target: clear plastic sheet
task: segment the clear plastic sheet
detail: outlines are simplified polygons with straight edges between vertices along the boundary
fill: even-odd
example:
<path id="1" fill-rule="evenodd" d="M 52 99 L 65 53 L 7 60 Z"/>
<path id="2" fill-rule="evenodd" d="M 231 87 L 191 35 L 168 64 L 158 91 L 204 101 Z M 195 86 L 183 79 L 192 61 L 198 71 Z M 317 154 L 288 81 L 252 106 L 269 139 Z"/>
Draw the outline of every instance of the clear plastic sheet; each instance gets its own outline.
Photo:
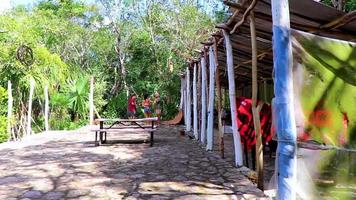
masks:
<path id="1" fill-rule="evenodd" d="M 297 182 L 294 188 L 297 194 L 298 199 L 356 199 L 356 43 L 349 42 L 326 38 L 295 30 L 291 30 L 291 34 L 293 57 L 293 79 L 294 101 L 294 112 L 296 124 L 298 145 L 297 152 Z M 275 173 L 266 189 L 277 189 Z M 274 113 L 278 107 L 273 104 Z M 275 115 L 273 121 L 277 120 Z"/>

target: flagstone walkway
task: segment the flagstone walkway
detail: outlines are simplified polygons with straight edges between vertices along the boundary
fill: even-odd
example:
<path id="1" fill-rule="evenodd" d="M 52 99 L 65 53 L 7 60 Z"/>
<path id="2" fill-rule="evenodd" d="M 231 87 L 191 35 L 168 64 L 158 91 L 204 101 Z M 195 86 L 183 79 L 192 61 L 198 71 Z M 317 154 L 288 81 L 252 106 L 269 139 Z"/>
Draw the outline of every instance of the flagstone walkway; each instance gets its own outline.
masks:
<path id="1" fill-rule="evenodd" d="M 199 146 L 197 142 L 178 134 L 178 127 L 162 127 L 156 134 L 154 147 L 149 147 L 149 143 L 128 144 L 117 141 L 125 138 L 130 140 L 143 138 L 147 135 L 123 134 L 123 136 L 109 135 L 110 144 L 104 146 L 94 147 L 93 142 L 93 135 L 85 131 L 74 131 L 37 134 L 19 142 L 0 144 L 0 199 L 20 199 L 24 200 L 33 199 L 125 199 L 190 199 L 194 200 L 205 199 L 265 199 L 264 194 L 259 190 L 237 169 L 232 166 L 230 162 L 221 159 L 217 152 L 207 152 Z"/>

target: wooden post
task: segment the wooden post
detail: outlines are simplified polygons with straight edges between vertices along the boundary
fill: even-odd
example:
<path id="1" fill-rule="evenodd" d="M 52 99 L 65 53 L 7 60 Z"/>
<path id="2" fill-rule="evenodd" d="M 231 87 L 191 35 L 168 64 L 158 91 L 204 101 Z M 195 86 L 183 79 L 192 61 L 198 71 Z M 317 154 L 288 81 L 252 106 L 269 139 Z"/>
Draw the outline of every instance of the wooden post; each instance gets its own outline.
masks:
<path id="1" fill-rule="evenodd" d="M 205 68 L 206 86 L 205 90 L 206 98 L 206 106 L 208 106 L 209 100 L 209 78 L 208 80 L 209 75 L 208 64 L 209 66 L 208 58 L 208 54 L 206 50 L 205 49 L 204 47 L 204 51 L 205 63 L 206 63 Z"/>
<path id="2" fill-rule="evenodd" d="M 184 85 L 185 83 L 184 78 L 185 77 L 181 76 L 181 91 L 180 89 L 181 95 L 179 108 L 182 110 L 183 110 L 184 102 Z M 184 112 L 184 118 L 186 117 Z"/>
<path id="3" fill-rule="evenodd" d="M 44 90 L 45 100 L 45 119 L 44 117 L 45 123 L 45 130 L 48 131 L 49 129 L 49 102 L 48 89 L 48 85 L 46 85 Z"/>
<path id="4" fill-rule="evenodd" d="M 186 81 L 187 79 L 187 84 L 186 88 L 187 88 L 186 92 L 187 96 L 187 124 L 186 131 L 189 132 L 191 131 L 191 89 L 190 85 L 191 87 L 190 81 L 191 83 L 190 78 L 190 71 L 189 67 L 186 68 L 187 72 L 187 76 Z"/>
<path id="5" fill-rule="evenodd" d="M 292 52 L 290 36 L 290 28 L 289 5 L 288 0 L 272 0 L 271 9 L 272 9 L 273 31 L 274 80 L 274 89 L 275 97 L 273 100 L 273 114 L 276 118 L 274 124 L 275 124 L 278 140 L 278 144 L 276 161 L 277 177 L 277 199 L 284 199 L 288 200 L 292 199 L 296 199 L 296 165 L 297 167 L 296 152 L 297 151 L 296 144 L 296 126 L 294 108 L 292 70 Z"/>
<path id="6" fill-rule="evenodd" d="M 208 113 L 208 117 L 207 136 L 207 143 L 206 150 L 213 150 L 213 146 L 214 128 L 214 111 L 215 83 L 215 69 L 216 71 L 215 63 L 215 59 L 213 48 L 214 47 L 210 46 L 209 51 L 209 66 L 210 70 L 209 75 L 209 96 Z"/>
<path id="7" fill-rule="evenodd" d="M 202 91 L 201 90 L 202 101 L 201 126 L 201 143 L 204 144 L 205 144 L 206 140 L 206 107 L 207 109 L 206 102 L 206 89 L 207 85 L 206 70 L 206 57 L 202 57 L 201 59 L 202 77 L 202 83 L 201 87 Z"/>
<path id="8" fill-rule="evenodd" d="M 223 150 L 222 150 L 224 145 L 223 142 L 224 142 L 223 138 L 224 136 L 224 132 L 222 124 L 222 95 L 221 91 L 220 74 L 219 64 L 218 59 L 218 55 L 217 40 L 214 36 L 214 54 L 216 69 L 216 82 L 217 98 L 217 102 L 218 120 L 219 144 L 219 148 L 221 153 L 221 157 L 224 157 Z"/>
<path id="9" fill-rule="evenodd" d="M 183 110 L 184 116 L 184 124 L 186 128 L 187 126 L 187 102 L 186 87 L 186 73 L 184 73 L 183 88 L 183 106 L 184 112 Z"/>
<path id="10" fill-rule="evenodd" d="M 242 148 L 240 136 L 238 129 L 237 120 L 236 94 L 235 87 L 235 80 L 234 69 L 233 58 L 232 47 L 229 34 L 224 30 L 223 31 L 226 46 L 227 66 L 228 70 L 229 88 L 229 95 L 231 111 L 231 115 L 233 132 L 234 145 L 235 153 L 235 165 L 238 166 L 243 166 Z"/>
<path id="11" fill-rule="evenodd" d="M 199 135 L 201 128 L 201 111 L 202 105 L 201 90 L 202 92 L 201 85 L 202 82 L 201 73 L 202 75 L 201 70 L 201 62 L 198 62 L 198 84 L 197 88 L 198 98 L 198 136 L 197 140 L 201 139 L 200 138 L 200 133 Z"/>
<path id="12" fill-rule="evenodd" d="M 256 158 L 257 168 L 257 184 L 258 188 L 262 190 L 264 189 L 263 180 L 263 152 L 262 137 L 261 133 L 260 114 L 259 110 L 257 110 L 257 97 L 258 93 L 257 72 L 257 50 L 256 39 L 255 20 L 254 13 L 255 12 L 251 11 L 250 16 L 250 26 L 251 36 L 252 58 L 252 109 L 254 126 L 256 141 Z"/>
<path id="13" fill-rule="evenodd" d="M 32 122 L 32 100 L 35 84 L 35 82 L 31 77 L 30 82 L 30 90 L 28 106 L 27 124 L 27 126 L 26 135 L 28 136 L 32 134 L 32 130 L 31 126 Z"/>
<path id="14" fill-rule="evenodd" d="M 89 124 L 92 125 L 94 124 L 94 77 L 92 76 L 90 80 L 90 85 L 89 102 Z"/>
<path id="15" fill-rule="evenodd" d="M 193 126 L 194 130 L 194 135 L 195 139 L 198 139 L 198 113 L 197 106 L 198 108 L 197 89 L 197 65 L 198 64 L 194 63 L 193 80 L 193 103 L 194 111 L 193 109 L 194 118 L 194 122 Z"/>
<path id="16" fill-rule="evenodd" d="M 7 126 L 8 140 L 15 139 L 16 139 L 14 135 L 12 135 L 12 110 L 13 104 L 12 89 L 12 85 L 10 79 L 8 82 L 8 105 L 7 122 Z"/>

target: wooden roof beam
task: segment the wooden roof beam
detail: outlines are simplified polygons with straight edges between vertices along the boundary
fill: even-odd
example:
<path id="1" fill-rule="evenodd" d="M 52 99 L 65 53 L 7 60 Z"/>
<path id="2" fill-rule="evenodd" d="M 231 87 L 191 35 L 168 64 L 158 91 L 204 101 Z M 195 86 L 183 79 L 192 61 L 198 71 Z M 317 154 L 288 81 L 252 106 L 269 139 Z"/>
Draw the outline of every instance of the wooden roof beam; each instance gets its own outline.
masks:
<path id="1" fill-rule="evenodd" d="M 356 10 L 353 11 L 344 15 L 343 16 L 336 19 L 330 22 L 319 27 L 321 29 L 328 29 L 330 30 L 338 28 L 356 19 Z"/>

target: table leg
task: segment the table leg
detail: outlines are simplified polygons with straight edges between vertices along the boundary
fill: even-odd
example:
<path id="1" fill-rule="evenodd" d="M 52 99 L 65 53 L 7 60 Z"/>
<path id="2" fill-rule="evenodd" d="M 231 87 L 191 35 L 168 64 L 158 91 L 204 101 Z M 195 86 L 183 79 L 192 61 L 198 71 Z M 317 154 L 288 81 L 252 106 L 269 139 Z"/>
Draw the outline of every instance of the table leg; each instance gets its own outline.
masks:
<path id="1" fill-rule="evenodd" d="M 150 133 L 150 145 L 152 148 L 154 141 L 153 143 L 154 139 L 154 133 L 152 130 Z M 151 125 L 151 129 L 155 128 L 154 127 L 154 121 L 150 122 L 153 123 Z"/>
<path id="2" fill-rule="evenodd" d="M 100 145 L 103 141 L 103 133 L 104 132 L 100 131 L 99 139 L 100 143 L 99 141 Z M 102 121 L 100 121 L 100 130 L 102 130 L 104 125 L 104 122 Z"/>
<path id="3" fill-rule="evenodd" d="M 96 130 L 95 135 L 95 144 L 93 145 L 97 146 L 97 138 L 98 132 Z"/>

